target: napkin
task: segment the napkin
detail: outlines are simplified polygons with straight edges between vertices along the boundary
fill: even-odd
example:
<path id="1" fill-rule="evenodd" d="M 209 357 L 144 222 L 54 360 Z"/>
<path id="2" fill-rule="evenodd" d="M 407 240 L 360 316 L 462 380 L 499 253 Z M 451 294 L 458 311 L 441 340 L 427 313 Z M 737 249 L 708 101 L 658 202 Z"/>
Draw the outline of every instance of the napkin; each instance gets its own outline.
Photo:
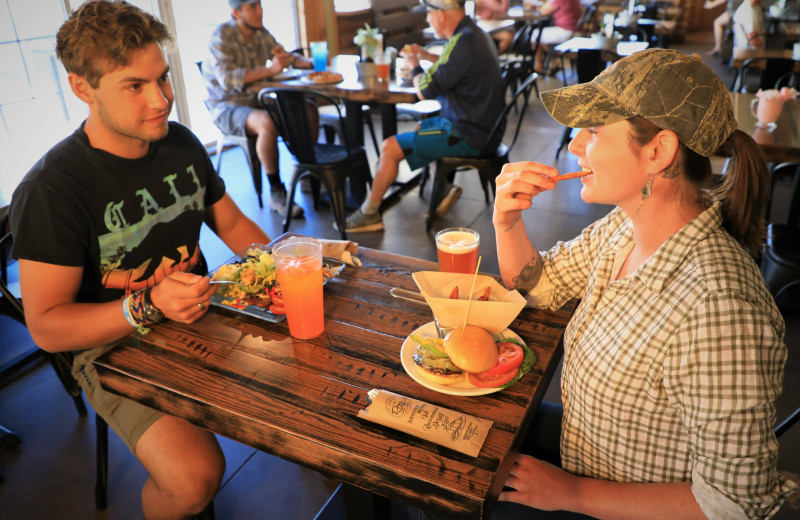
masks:
<path id="1" fill-rule="evenodd" d="M 368 392 L 368 399 L 371 403 L 367 408 L 358 412 L 360 418 L 374 422 L 432 442 L 474 457 L 478 456 L 493 423 L 490 421 L 383 390 L 373 389 Z"/>
<path id="2" fill-rule="evenodd" d="M 480 327 L 494 334 L 500 333 L 509 326 L 526 304 L 526 299 L 516 290 L 509 291 L 491 276 L 427 271 L 412 273 L 413 278 L 434 314 L 440 326 L 445 329 L 462 328 L 468 307 L 469 311 L 466 323 Z M 488 286 L 490 301 L 477 301 L 483 294 Z M 451 291 L 458 286 L 459 300 L 450 299 Z M 472 288 L 471 302 L 467 299 Z M 475 280 L 473 289 L 473 276 Z"/>
<path id="3" fill-rule="evenodd" d="M 337 259 L 342 261 L 349 265 L 360 266 L 362 262 L 355 256 L 359 247 L 358 243 L 346 240 L 336 240 L 320 239 L 322 246 L 322 256 Z"/>

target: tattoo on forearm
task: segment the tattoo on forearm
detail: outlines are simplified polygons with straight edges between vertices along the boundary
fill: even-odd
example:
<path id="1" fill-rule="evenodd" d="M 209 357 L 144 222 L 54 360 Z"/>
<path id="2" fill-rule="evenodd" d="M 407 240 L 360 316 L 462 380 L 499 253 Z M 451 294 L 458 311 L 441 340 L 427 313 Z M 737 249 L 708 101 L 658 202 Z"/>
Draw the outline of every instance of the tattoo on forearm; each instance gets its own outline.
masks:
<path id="1" fill-rule="evenodd" d="M 523 267 L 518 275 L 512 279 L 515 288 L 523 294 L 529 291 L 537 285 L 542 275 L 543 269 L 543 264 L 540 257 L 535 252 L 534 255 L 530 262 Z"/>
<path id="2" fill-rule="evenodd" d="M 521 213 L 519 214 L 515 220 L 508 225 L 504 230 L 504 232 L 508 232 L 512 230 L 519 221 L 521 218 Z"/>

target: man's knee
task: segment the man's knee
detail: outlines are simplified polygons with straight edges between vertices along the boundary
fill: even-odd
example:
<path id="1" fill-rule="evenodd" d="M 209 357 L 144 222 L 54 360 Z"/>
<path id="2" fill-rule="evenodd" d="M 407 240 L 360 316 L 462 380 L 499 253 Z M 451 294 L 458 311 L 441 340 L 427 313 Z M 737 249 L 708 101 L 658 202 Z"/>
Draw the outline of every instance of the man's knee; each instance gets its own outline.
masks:
<path id="1" fill-rule="evenodd" d="M 276 135 L 277 131 L 274 123 L 268 112 L 264 110 L 257 109 L 252 111 L 247 117 L 246 126 L 248 133 L 260 135 Z"/>
<path id="2" fill-rule="evenodd" d="M 179 510 L 192 514 L 200 513 L 211 503 L 219 488 L 225 469 L 224 456 L 209 456 L 200 464 L 193 464 L 189 467 L 185 467 L 177 477 L 166 484 L 168 493 L 174 498 L 175 503 Z"/>

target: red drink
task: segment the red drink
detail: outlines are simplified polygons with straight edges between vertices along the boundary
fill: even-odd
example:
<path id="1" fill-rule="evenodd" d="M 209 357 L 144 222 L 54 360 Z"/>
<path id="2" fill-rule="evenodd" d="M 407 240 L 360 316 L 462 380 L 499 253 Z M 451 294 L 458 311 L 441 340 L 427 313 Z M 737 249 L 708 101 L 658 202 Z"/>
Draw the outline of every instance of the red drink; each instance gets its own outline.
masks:
<path id="1" fill-rule="evenodd" d="M 278 281 L 281 287 L 289 330 L 292 337 L 299 339 L 309 339 L 317 336 L 324 331 L 323 285 L 321 245 L 317 240 L 297 237 L 283 241 L 274 247 L 274 255 Z"/>
<path id="2" fill-rule="evenodd" d="M 439 267 L 440 272 L 448 272 L 472 274 L 476 271 L 479 249 L 479 235 L 476 231 L 466 228 L 448 228 L 437 233 L 436 239 Z"/>
<path id="3" fill-rule="evenodd" d="M 388 81 L 390 72 L 390 64 L 388 61 L 384 62 L 377 61 L 375 64 L 377 76 L 382 81 Z"/>

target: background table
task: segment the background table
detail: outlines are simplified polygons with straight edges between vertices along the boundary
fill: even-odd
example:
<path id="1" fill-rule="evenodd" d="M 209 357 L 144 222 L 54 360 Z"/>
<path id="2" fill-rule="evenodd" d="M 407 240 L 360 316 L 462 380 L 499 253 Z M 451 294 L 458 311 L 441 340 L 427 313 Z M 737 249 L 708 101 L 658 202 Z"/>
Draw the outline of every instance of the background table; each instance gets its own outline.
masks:
<path id="1" fill-rule="evenodd" d="M 361 247 L 358 255 L 365 265 L 347 268 L 325 286 L 325 333 L 309 342 L 290 339 L 285 322 L 277 324 L 233 312 L 212 310 L 192 326 L 168 321 L 153 327 L 148 335 L 132 334 L 95 361 L 103 387 L 243 443 L 378 494 L 429 510 L 450 519 L 487 518 L 513 463 L 515 452 L 560 360 L 562 333 L 575 307 L 574 301 L 555 313 L 525 308 L 510 326 L 536 354 L 538 360 L 532 371 L 509 389 L 478 397 L 451 396 L 423 387 L 407 376 L 400 362 L 401 344 L 411 332 L 432 320 L 428 308 L 394 299 L 389 292 L 391 286 L 417 290 L 410 273 L 437 268 L 434 263 Z M 495 422 L 478 457 L 471 457 L 357 418 L 357 412 L 367 406 L 366 395 L 371 388 L 380 388 Z"/>
<path id="2" fill-rule="evenodd" d="M 800 161 L 800 100 L 795 99 L 785 102 L 775 129 L 771 131 L 755 128 L 756 119 L 753 115 L 750 107 L 752 100 L 756 97 L 752 94 L 732 93 L 731 97 L 734 113 L 739 129 L 749 133 L 760 146 L 768 162 L 777 163 L 789 161 Z M 720 152 L 725 155 L 729 155 L 731 151 L 724 149 Z"/>
<path id="3" fill-rule="evenodd" d="M 356 67 L 359 57 L 354 55 L 337 55 L 332 58 L 327 70 L 340 73 L 343 77 L 343 81 L 336 83 L 318 84 L 303 79 L 310 71 L 305 72 L 301 78 L 285 81 L 266 81 L 255 84 L 253 88 L 257 90 L 266 87 L 283 87 L 301 89 L 313 89 L 344 101 L 346 109 L 345 129 L 349 142 L 359 146 L 364 145 L 362 103 L 380 103 L 382 129 L 384 138 L 397 134 L 397 122 L 396 103 L 413 103 L 418 100 L 415 88 L 399 86 L 396 81 L 381 82 L 374 76 L 367 78 L 360 78 Z"/>

